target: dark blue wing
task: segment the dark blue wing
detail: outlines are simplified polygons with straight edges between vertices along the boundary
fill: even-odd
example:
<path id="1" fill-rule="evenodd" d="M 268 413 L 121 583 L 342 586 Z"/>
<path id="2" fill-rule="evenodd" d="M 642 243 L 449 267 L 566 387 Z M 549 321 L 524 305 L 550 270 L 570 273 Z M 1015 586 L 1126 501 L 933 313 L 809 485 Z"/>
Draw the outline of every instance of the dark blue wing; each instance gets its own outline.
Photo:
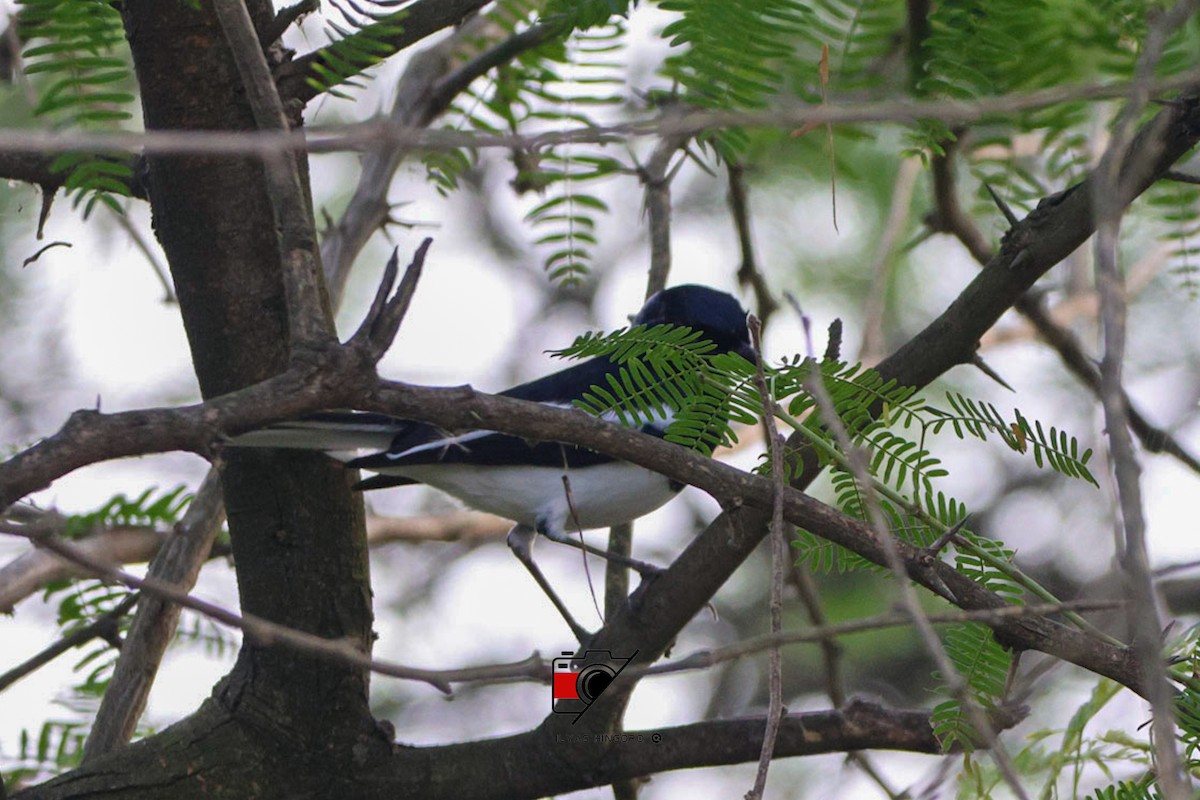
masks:
<path id="1" fill-rule="evenodd" d="M 611 457 L 580 447 L 553 442 L 538 442 L 498 433 L 473 432 L 454 437 L 428 424 L 392 419 L 398 431 L 387 451 L 371 454 L 348 462 L 348 466 L 371 470 L 397 470 L 407 466 L 437 464 L 466 464 L 486 466 L 507 466 L 511 465 L 580 468 L 613 461 Z M 500 395 L 524 400 L 568 406 L 594 385 L 606 383 L 605 376 L 619 368 L 606 358 L 589 360 L 558 372 L 504 391 Z M 389 475 L 378 475 L 359 484 L 364 489 L 413 483 L 411 479 Z M 662 436 L 661 428 L 647 425 L 642 430 Z M 388 419 L 386 415 L 372 415 Z"/>

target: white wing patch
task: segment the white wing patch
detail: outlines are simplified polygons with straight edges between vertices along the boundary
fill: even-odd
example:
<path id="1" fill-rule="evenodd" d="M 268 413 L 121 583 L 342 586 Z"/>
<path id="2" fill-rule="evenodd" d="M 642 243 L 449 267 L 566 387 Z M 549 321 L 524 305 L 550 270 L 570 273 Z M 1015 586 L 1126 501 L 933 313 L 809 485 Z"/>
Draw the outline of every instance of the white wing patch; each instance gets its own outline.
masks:
<path id="1" fill-rule="evenodd" d="M 389 452 L 385 454 L 389 460 L 399 460 L 418 453 L 436 450 L 444 450 L 458 446 L 469 452 L 470 448 L 464 445 L 469 442 L 497 434 L 497 431 L 481 429 L 454 436 L 440 438 L 426 442 L 398 452 Z M 568 403 L 540 403 L 540 405 L 563 409 L 568 409 L 574 407 Z"/>
<path id="2" fill-rule="evenodd" d="M 491 435 L 496 432 L 485 430 L 476 430 L 461 435 L 437 439 L 397 452 L 387 452 L 386 457 L 391 460 L 398 460 L 417 453 L 435 450 L 444 450 L 456 446 L 462 446 L 467 442 L 479 439 Z"/>
<path id="3" fill-rule="evenodd" d="M 389 460 L 397 461 L 419 453 L 440 450 L 447 450 L 453 447 L 460 447 L 469 452 L 468 443 L 500 433 L 494 430 L 480 429 L 453 436 L 443 437 L 408 448 L 402 451 L 385 453 Z M 639 426 L 649 426 L 661 435 L 675 419 L 675 412 L 669 408 L 666 414 L 656 412 L 650 415 L 638 414 Z M 573 409 L 573 405 L 569 403 L 555 403 L 546 402 L 538 404 L 559 409 Z M 619 425 L 620 421 L 615 412 L 610 411 L 604 413 L 600 418 Z"/>

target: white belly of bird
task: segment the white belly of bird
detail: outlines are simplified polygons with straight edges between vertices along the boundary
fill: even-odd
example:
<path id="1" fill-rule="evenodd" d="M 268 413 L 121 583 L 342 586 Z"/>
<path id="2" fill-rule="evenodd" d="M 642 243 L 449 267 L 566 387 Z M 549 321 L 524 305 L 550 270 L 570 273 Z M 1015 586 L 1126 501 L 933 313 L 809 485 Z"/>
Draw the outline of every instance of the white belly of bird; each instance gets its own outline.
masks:
<path id="1" fill-rule="evenodd" d="M 630 521 L 659 508 L 677 493 L 671 488 L 669 478 L 629 463 L 608 463 L 572 470 L 550 467 L 512 467 L 461 465 L 416 465 L 396 469 L 394 473 L 421 481 L 456 497 L 469 506 L 532 527 L 543 524 L 553 533 L 606 527 Z M 563 480 L 564 474 L 568 478 L 570 498 Z"/>

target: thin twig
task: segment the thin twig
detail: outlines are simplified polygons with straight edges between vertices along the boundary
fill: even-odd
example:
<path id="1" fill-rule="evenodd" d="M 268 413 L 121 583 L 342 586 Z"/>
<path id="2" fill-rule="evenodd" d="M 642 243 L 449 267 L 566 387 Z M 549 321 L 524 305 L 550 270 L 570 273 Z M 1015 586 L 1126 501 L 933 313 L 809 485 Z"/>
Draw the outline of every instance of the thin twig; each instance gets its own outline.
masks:
<path id="1" fill-rule="evenodd" d="M 22 262 L 22 267 L 27 267 L 39 260 L 42 255 L 49 250 L 54 248 L 61 247 L 72 248 L 73 244 L 66 241 L 53 241 L 42 246 L 30 256 L 26 257 Z"/>
<path id="2" fill-rule="evenodd" d="M 141 579 L 87 553 L 69 541 L 34 526 L 21 526 L 0 522 L 0 532 L 24 538 L 86 568 L 97 576 L 164 599 L 228 626 L 242 631 L 247 640 L 261 647 L 283 646 L 322 659 L 357 666 L 380 674 L 424 682 L 447 694 L 452 693 L 447 673 L 416 668 L 375 660 L 359 650 L 348 640 L 329 639 L 279 625 L 251 615 L 241 615 L 193 596 L 173 585 L 156 579 Z"/>
<path id="3" fill-rule="evenodd" d="M 921 168 L 921 160 L 915 156 L 901 160 L 893 187 L 888 214 L 875 251 L 875 257 L 869 272 L 871 277 L 868 295 L 863 308 L 864 327 L 858 359 L 868 364 L 877 361 L 884 353 L 883 323 L 889 291 L 891 272 L 895 264 L 902 236 L 907 227 L 917 178 Z"/>
<path id="4" fill-rule="evenodd" d="M 782 632 L 784 578 L 787 560 L 787 545 L 784 528 L 783 500 L 786 486 L 786 475 L 783 456 L 784 444 L 775 422 L 775 403 L 766 379 L 762 338 L 762 322 L 752 314 L 747 321 L 756 356 L 755 382 L 762 405 L 762 421 L 771 468 L 771 479 L 774 486 L 769 533 L 771 543 L 770 626 L 771 634 L 778 637 Z M 766 726 L 753 788 L 746 795 L 747 800 L 760 800 L 764 795 L 767 776 L 784 710 L 782 698 L 782 658 L 779 648 L 769 650 L 769 699 Z"/>
<path id="5" fill-rule="evenodd" d="M 163 302 L 173 304 L 179 304 L 167 266 L 162 263 L 157 254 L 139 227 L 133 224 L 128 215 L 128 210 L 122 213 L 112 209 L 112 215 L 117 223 L 131 240 L 137 249 L 142 253 L 162 288 L 164 293 Z"/>
<path id="6" fill-rule="evenodd" d="M 1093 201 L 1097 223 L 1095 242 L 1096 283 L 1100 296 L 1104 350 L 1100 367 L 1100 392 L 1109 443 L 1109 454 L 1116 486 L 1123 540 L 1120 559 L 1133 600 L 1129 613 L 1130 629 L 1135 632 L 1133 647 L 1147 677 L 1152 717 L 1152 741 L 1159 789 L 1168 800 L 1185 800 L 1193 795 L 1177 749 L 1173 693 L 1162 656 L 1161 617 L 1149 565 L 1140 483 L 1140 467 L 1129 431 L 1126 396 L 1122 384 L 1127 318 L 1123 281 L 1117 262 L 1120 223 L 1124 208 L 1119 188 L 1127 146 L 1133 137 L 1134 123 L 1152 96 L 1148 86 L 1170 32 L 1182 26 L 1196 11 L 1197 0 L 1181 0 L 1151 24 L 1138 59 L 1127 103 L 1118 119 L 1108 146 L 1096 168 Z"/>
<path id="7" fill-rule="evenodd" d="M 1163 175 L 1163 179 L 1172 181 L 1190 184 L 1200 184 L 1200 176 L 1190 174 L 1174 170 L 1169 170 Z"/>
<path id="8" fill-rule="evenodd" d="M 671 135 L 692 136 L 711 130 L 733 127 L 793 127 L 804 124 L 883 122 L 905 123 L 923 119 L 938 120 L 951 125 L 977 122 L 994 115 L 1039 109 L 1069 102 L 1127 97 L 1129 83 L 1106 83 L 1062 87 L 962 101 L 887 101 L 819 106 L 782 102 L 765 111 L 693 111 L 686 114 L 670 113 L 608 125 L 566 128 L 529 135 L 442 130 L 417 130 L 380 119 L 346 125 L 321 126 L 289 131 L 213 131 L 155 130 L 142 132 L 56 131 L 31 131 L 27 129 L 0 129 L 0 153 L 55 154 L 74 151 L 160 155 L 235 155 L 268 157 L 284 150 L 314 153 L 369 150 L 387 144 L 434 151 L 454 150 L 461 147 L 538 150 L 562 143 L 607 143 L 631 138 Z M 1151 82 L 1148 90 L 1157 94 L 1193 87 L 1200 78 L 1198 70 Z"/>
<path id="9" fill-rule="evenodd" d="M 646 298 L 666 287 L 671 264 L 670 220 L 671 214 L 670 181 L 669 167 L 674 155 L 688 142 L 687 137 L 664 137 L 659 140 L 646 164 L 639 168 L 638 173 L 645 190 L 644 208 L 648 221 L 650 244 L 650 267 L 648 277 Z"/>
<path id="10" fill-rule="evenodd" d="M 749 200 L 744 165 L 731 159 L 727 164 L 728 180 L 727 200 L 739 242 L 740 262 L 736 275 L 739 285 L 752 288 L 755 298 L 755 312 L 765 328 L 770 317 L 779 307 L 778 301 L 773 297 L 755 256 L 749 208 Z"/>
<path id="11" fill-rule="evenodd" d="M 841 667 L 843 651 L 833 636 L 819 639 L 826 678 L 826 692 L 833 706 L 839 708 L 848 699 Z M 789 573 L 792 584 L 796 589 L 814 628 L 824 628 L 828 623 L 816 582 L 811 571 L 801 563 L 795 563 Z"/>
<path id="12" fill-rule="evenodd" d="M 91 622 L 62 637 L 29 659 L 0 676 L 0 692 L 4 690 L 21 678 L 40 668 L 68 650 L 86 643 L 95 638 L 110 638 L 116 634 L 118 621 L 131 609 L 138 599 L 137 593 L 131 593 L 115 607 L 104 613 Z"/>
<path id="13" fill-rule="evenodd" d="M 631 666 L 627 669 L 633 675 L 657 676 L 708 668 L 719 664 L 777 648 L 804 643 L 818 643 L 868 631 L 913 625 L 913 616 L 906 611 L 897 611 L 857 620 L 815 626 L 802 631 L 783 631 L 777 634 L 764 634 L 717 648 L 695 651 L 666 663 L 649 666 Z M 1021 606 L 1013 605 L 982 610 L 958 611 L 924 614 L 925 619 L 932 625 L 955 624 L 966 622 L 995 623 L 1001 620 L 1069 612 L 1110 610 L 1124 608 L 1127 604 L 1120 600 L 1081 600 Z"/>

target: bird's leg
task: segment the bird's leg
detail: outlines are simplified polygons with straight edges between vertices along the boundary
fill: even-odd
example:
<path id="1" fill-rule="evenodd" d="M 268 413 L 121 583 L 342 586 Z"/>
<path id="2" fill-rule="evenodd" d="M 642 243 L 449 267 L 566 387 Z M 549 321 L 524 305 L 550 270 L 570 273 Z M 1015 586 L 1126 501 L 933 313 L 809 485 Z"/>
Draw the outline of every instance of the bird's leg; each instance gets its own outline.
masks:
<path id="1" fill-rule="evenodd" d="M 535 529 L 522 525 L 517 525 L 512 528 L 507 536 L 507 545 L 526 568 L 559 612 L 581 645 L 590 640 L 592 633 L 578 623 L 558 596 L 540 569 L 534 562 L 532 556 L 532 545 L 537 533 Z"/>
<path id="2" fill-rule="evenodd" d="M 587 553 L 597 556 L 606 560 L 634 570 L 644 577 L 654 577 L 664 572 L 664 568 L 649 563 L 600 548 L 595 547 L 564 533 L 555 533 L 548 530 L 541 531 L 552 541 L 580 549 Z"/>

